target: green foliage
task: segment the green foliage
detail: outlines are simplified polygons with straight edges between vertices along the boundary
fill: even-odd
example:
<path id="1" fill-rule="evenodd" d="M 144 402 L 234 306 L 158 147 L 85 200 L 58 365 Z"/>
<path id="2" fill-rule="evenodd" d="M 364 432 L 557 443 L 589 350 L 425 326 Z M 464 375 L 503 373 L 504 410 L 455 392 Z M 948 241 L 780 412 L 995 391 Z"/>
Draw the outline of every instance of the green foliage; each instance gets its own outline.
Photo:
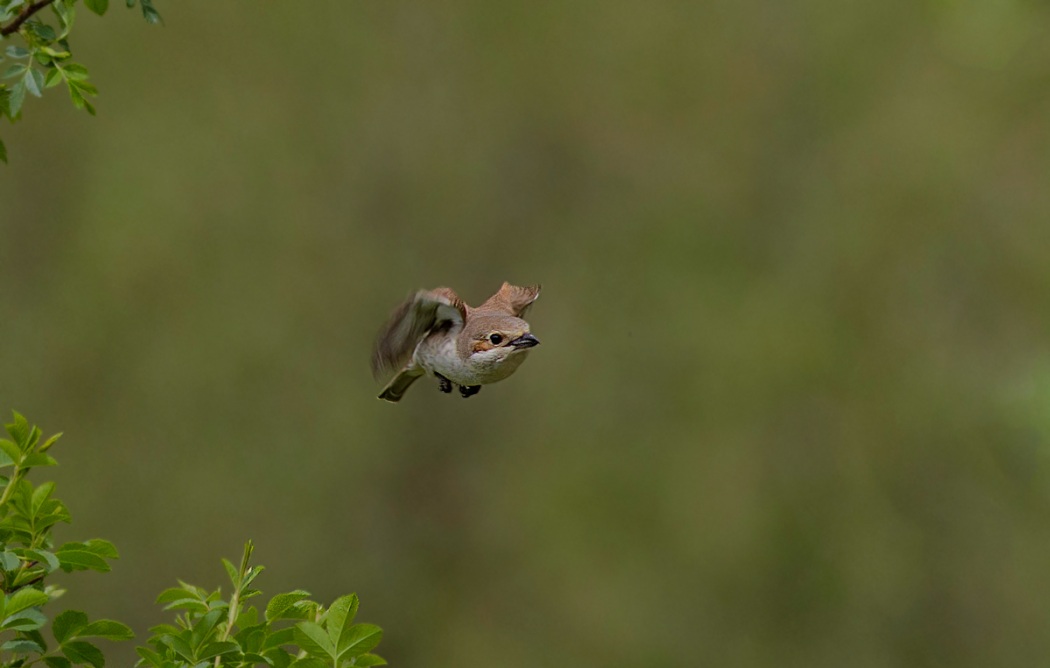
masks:
<path id="1" fill-rule="evenodd" d="M 0 115 L 12 123 L 20 119 L 26 96 L 41 97 L 45 89 L 64 84 L 75 107 L 94 115 L 96 111 L 88 98 L 96 96 L 98 91 L 88 80 L 88 71 L 83 65 L 73 61 L 69 41 L 69 36 L 74 24 L 77 0 L 0 0 L 0 47 L 17 36 L 21 43 L 8 45 L 0 51 Z M 162 21 L 151 0 L 125 0 L 129 9 L 138 4 L 147 22 L 154 24 Z M 108 0 L 83 0 L 86 8 L 101 17 L 108 9 Z M 0 160 L 7 162 L 6 148 L 0 139 Z M 51 20 L 45 20 L 41 11 L 50 7 Z"/>
<path id="2" fill-rule="evenodd" d="M 16 412 L 12 423 L 5 426 L 10 439 L 0 439 L 0 470 L 10 475 L 0 475 L 0 585 L 0 668 L 24 668 L 41 662 L 49 668 L 70 668 L 78 664 L 103 668 L 106 657 L 91 639 L 126 640 L 134 637 L 130 627 L 112 620 L 91 621 L 85 612 L 65 609 L 50 622 L 55 645 L 50 646 L 42 631 L 49 621 L 42 608 L 64 592 L 44 581 L 54 571 L 111 570 L 108 561 L 119 557 L 112 543 L 98 539 L 55 545 L 50 532 L 57 523 L 71 521 L 66 505 L 53 497 L 55 484 L 49 481 L 35 487 L 26 479 L 30 469 L 57 464 L 48 452 L 62 434 L 42 440 L 42 431 Z M 139 665 L 159 668 L 244 667 L 264 665 L 276 668 L 312 668 L 386 665 L 386 661 L 371 652 L 381 640 L 382 630 L 373 624 L 353 623 L 360 603 L 356 594 L 340 597 L 327 608 L 309 598 L 309 592 L 297 590 L 271 597 L 263 612 L 244 603 L 262 593 L 251 586 L 264 567 L 249 565 L 254 544 L 247 542 L 239 566 L 222 559 L 231 583 L 231 596 L 224 600 L 220 589 L 210 591 L 182 582 L 158 595 L 157 603 L 176 613 L 175 623 L 154 627 L 147 646 L 138 647 Z"/>
<path id="3" fill-rule="evenodd" d="M 57 434 L 42 440 L 42 431 L 16 412 L 13 421 L 5 426 L 10 439 L 0 439 L 0 576 L 0 665 L 13 668 L 44 662 L 49 668 L 68 668 L 75 665 L 88 665 L 99 668 L 105 664 L 102 652 L 90 641 L 95 639 L 126 640 L 134 635 L 126 625 L 112 620 L 91 621 L 83 611 L 67 610 L 56 615 L 51 622 L 52 646 L 42 632 L 49 620 L 42 608 L 60 596 L 65 591 L 45 582 L 50 575 L 60 569 L 67 572 L 83 570 L 110 571 L 109 560 L 117 558 L 117 551 L 111 543 L 99 539 L 55 545 L 51 530 L 58 524 L 70 522 L 70 515 L 64 504 L 54 497 L 55 483 L 46 482 L 34 487 L 27 477 L 31 469 L 56 465 L 49 451 L 62 434 Z"/>
<path id="4" fill-rule="evenodd" d="M 280 668 L 311 668 L 385 665 L 385 660 L 370 652 L 381 641 L 382 631 L 377 625 L 354 623 L 359 603 L 356 594 L 340 597 L 327 608 L 309 598 L 309 592 L 298 590 L 271 597 L 262 613 L 254 606 L 244 606 L 245 601 L 262 594 L 251 585 L 264 567 L 248 565 L 254 546 L 249 542 L 245 548 L 239 567 L 223 559 L 232 587 L 229 599 L 223 599 L 220 590 L 209 591 L 183 582 L 161 593 L 156 602 L 176 612 L 175 624 L 163 624 L 153 628 L 148 647 L 138 647 L 140 659 L 137 665 L 159 668 L 197 667 L 206 665 L 236 667 L 264 665 Z"/>

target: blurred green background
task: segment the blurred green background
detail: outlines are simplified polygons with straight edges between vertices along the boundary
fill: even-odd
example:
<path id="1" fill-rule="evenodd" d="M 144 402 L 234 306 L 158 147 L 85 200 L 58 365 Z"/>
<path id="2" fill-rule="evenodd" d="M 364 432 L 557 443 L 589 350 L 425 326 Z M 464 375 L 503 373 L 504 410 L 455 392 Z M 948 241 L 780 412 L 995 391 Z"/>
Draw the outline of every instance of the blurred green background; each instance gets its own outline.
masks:
<path id="1" fill-rule="evenodd" d="M 59 538 L 109 537 L 123 553 L 113 574 L 71 577 L 69 603 L 146 628 L 166 618 L 151 600 L 178 577 L 209 587 L 223 582 L 219 557 L 237 558 L 245 538 L 254 538 L 266 593 L 304 587 L 323 600 L 357 590 L 363 617 L 387 630 L 379 651 L 397 666 L 1045 666 L 1050 652 L 1050 6 L 1021 0 L 885 2 L 284 2 L 157 1 L 167 26 L 151 28 L 117 2 L 103 20 L 81 11 L 72 46 L 101 90 L 97 119 L 74 111 L 61 91 L 27 103 L 25 122 L 2 128 L 12 164 L 0 170 L 0 407 L 16 408 L 50 432 L 64 429 L 56 474 L 75 521 Z M 475 305 L 506 281 L 545 285 L 529 320 L 542 344 L 512 379 L 465 401 L 421 381 L 398 406 L 381 403 L 367 366 L 373 335 L 392 308 L 413 289 L 449 284 Z M 131 663 L 131 646 L 116 649 L 114 665 Z"/>

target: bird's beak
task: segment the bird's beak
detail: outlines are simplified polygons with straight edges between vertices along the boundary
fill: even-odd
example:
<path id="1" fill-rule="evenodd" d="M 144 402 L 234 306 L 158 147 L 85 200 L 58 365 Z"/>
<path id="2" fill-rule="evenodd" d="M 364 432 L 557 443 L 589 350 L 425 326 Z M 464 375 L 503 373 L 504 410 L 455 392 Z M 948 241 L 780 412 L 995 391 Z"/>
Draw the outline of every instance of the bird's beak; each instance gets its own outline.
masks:
<path id="1" fill-rule="evenodd" d="M 541 342 L 531 334 L 527 333 L 519 337 L 510 341 L 510 345 L 516 348 L 530 348 L 537 345 Z"/>

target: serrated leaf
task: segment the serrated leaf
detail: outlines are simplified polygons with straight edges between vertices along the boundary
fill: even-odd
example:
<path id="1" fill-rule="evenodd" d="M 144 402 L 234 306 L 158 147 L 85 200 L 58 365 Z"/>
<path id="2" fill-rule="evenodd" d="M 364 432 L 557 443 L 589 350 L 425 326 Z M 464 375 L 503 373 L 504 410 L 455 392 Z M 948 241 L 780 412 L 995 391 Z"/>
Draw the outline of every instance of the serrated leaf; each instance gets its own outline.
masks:
<path id="1" fill-rule="evenodd" d="M 63 81 L 62 71 L 59 68 L 55 67 L 54 68 L 50 68 L 45 76 L 45 87 L 48 88 L 54 87 Z"/>
<path id="2" fill-rule="evenodd" d="M 45 482 L 36 488 L 33 493 L 31 499 L 31 515 L 36 516 L 45 502 L 49 499 L 55 488 L 55 483 L 51 482 Z"/>
<path id="3" fill-rule="evenodd" d="M 294 627 L 290 627 L 271 632 L 263 641 L 262 650 L 267 650 L 285 645 L 291 645 L 295 640 L 295 631 Z"/>
<path id="4" fill-rule="evenodd" d="M 351 625 L 359 607 L 359 601 L 356 594 L 351 594 L 340 598 L 333 602 L 328 611 L 326 621 L 327 631 L 332 644 L 338 648 L 340 644 L 340 639 L 343 634 Z"/>
<path id="5" fill-rule="evenodd" d="M 83 612 L 75 610 L 67 610 L 56 617 L 52 624 L 52 633 L 59 644 L 77 636 L 79 631 L 88 625 L 88 616 Z"/>
<path id="6" fill-rule="evenodd" d="M 3 630 L 32 631 L 40 628 L 47 622 L 47 618 L 38 610 L 34 608 L 28 608 L 16 614 L 7 617 L 0 626 Z"/>
<path id="7" fill-rule="evenodd" d="M 309 621 L 296 623 L 294 637 L 297 644 L 309 654 L 322 658 L 336 658 L 336 651 L 326 631 L 319 624 Z"/>
<path id="8" fill-rule="evenodd" d="M 107 540 L 94 538 L 83 543 L 84 549 L 99 555 L 105 558 L 114 559 L 119 558 L 119 553 L 113 544 Z"/>
<path id="9" fill-rule="evenodd" d="M 374 624 L 357 624 L 350 627 L 342 637 L 338 647 L 339 657 L 354 657 L 368 652 L 380 643 L 382 636 L 382 629 Z"/>
<path id="10" fill-rule="evenodd" d="M 4 611 L 8 617 L 29 608 L 43 605 L 49 601 L 50 597 L 45 592 L 30 587 L 26 587 L 17 591 L 8 597 Z"/>
<path id="11" fill-rule="evenodd" d="M 197 593 L 191 589 L 183 587 L 174 587 L 163 590 L 158 596 L 155 602 L 156 604 L 172 602 L 189 598 L 197 599 Z"/>
<path id="12" fill-rule="evenodd" d="M 288 652 L 281 648 L 272 648 L 262 653 L 266 663 L 273 668 L 288 668 L 292 661 L 292 657 Z M 247 655 L 245 660 L 248 660 Z"/>
<path id="13" fill-rule="evenodd" d="M 8 115 L 13 118 L 18 116 L 24 102 L 26 88 L 23 81 L 18 82 L 12 86 L 8 101 Z M 15 459 L 16 463 L 19 460 Z"/>
<path id="14" fill-rule="evenodd" d="M 207 604 L 197 599 L 191 599 L 187 598 L 171 602 L 164 607 L 163 610 L 184 610 L 202 613 L 208 612 L 209 608 Z"/>
<path id="15" fill-rule="evenodd" d="M 0 439 L 0 451 L 13 463 L 19 462 L 21 460 L 22 454 L 17 444 L 12 441 L 5 439 Z"/>
<path id="16" fill-rule="evenodd" d="M 77 549 L 65 550 L 60 549 L 56 554 L 63 570 L 67 572 L 78 570 L 90 569 L 102 572 L 107 572 L 112 570 L 106 560 L 93 552 L 86 550 Z"/>
<path id="17" fill-rule="evenodd" d="M 163 668 L 165 665 L 164 659 L 156 652 L 144 646 L 137 646 L 136 651 L 140 657 L 149 664 L 157 668 Z"/>
<path id="18" fill-rule="evenodd" d="M 77 637 L 97 637 L 116 641 L 133 639 L 134 635 L 133 631 L 127 626 L 117 621 L 104 619 L 98 620 L 87 625 L 76 634 Z"/>
<path id="19" fill-rule="evenodd" d="M 221 560 L 231 582 L 235 587 L 238 583 L 239 579 L 239 573 L 237 568 L 227 559 L 224 558 Z"/>
<path id="20" fill-rule="evenodd" d="M 56 466 L 57 461 L 49 455 L 41 452 L 35 452 L 26 456 L 22 463 L 22 467 Z M 40 86 L 44 85 L 41 75 L 41 79 Z M 34 71 L 39 76 L 39 72 Z"/>
<path id="21" fill-rule="evenodd" d="M 224 641 L 222 642 L 213 642 L 206 645 L 198 652 L 197 659 L 202 661 L 210 659 L 220 655 L 239 651 L 239 647 L 236 642 Z"/>
<path id="22" fill-rule="evenodd" d="M 22 638 L 8 641 L 0 645 L 0 650 L 17 654 L 26 654 L 30 652 L 40 653 L 44 653 L 44 648 L 37 643 L 31 640 Z"/>
<path id="23" fill-rule="evenodd" d="M 44 84 L 43 77 L 38 70 L 30 67 L 23 79 L 27 91 L 35 97 L 41 97 Z"/>
<path id="24" fill-rule="evenodd" d="M 55 554 L 47 550 L 25 550 L 23 554 L 25 558 L 33 560 L 45 566 L 48 572 L 52 572 L 60 568 L 60 563 Z"/>
<path id="25" fill-rule="evenodd" d="M 309 597 L 309 593 L 303 590 L 294 590 L 294 591 L 277 595 L 272 598 L 267 605 L 265 615 L 267 621 L 286 618 L 285 613 L 294 610 L 294 604 Z M 302 618 L 303 615 L 296 613 L 293 618 Z"/>
<path id="26" fill-rule="evenodd" d="M 85 6 L 91 11 L 100 16 L 103 16 L 106 12 L 108 8 L 108 0 L 85 0 Z"/>
<path id="27" fill-rule="evenodd" d="M 89 642 L 76 640 L 64 644 L 60 647 L 62 652 L 73 664 L 88 664 L 96 668 L 103 668 L 105 661 L 104 656 L 98 648 Z"/>
<path id="28" fill-rule="evenodd" d="M 179 655 L 188 662 L 193 663 L 193 654 L 192 650 L 184 640 L 176 635 L 165 635 L 160 638 L 160 641 L 169 646 L 175 653 Z"/>
<path id="29" fill-rule="evenodd" d="M 0 569 L 7 571 L 12 571 L 21 567 L 21 559 L 14 553 L 8 550 L 0 552 Z"/>
<path id="30" fill-rule="evenodd" d="M 28 440 L 30 429 L 28 422 L 25 417 L 20 414 L 16 411 L 12 411 L 13 415 L 13 421 L 5 426 L 8 433 L 19 446 L 24 446 Z"/>

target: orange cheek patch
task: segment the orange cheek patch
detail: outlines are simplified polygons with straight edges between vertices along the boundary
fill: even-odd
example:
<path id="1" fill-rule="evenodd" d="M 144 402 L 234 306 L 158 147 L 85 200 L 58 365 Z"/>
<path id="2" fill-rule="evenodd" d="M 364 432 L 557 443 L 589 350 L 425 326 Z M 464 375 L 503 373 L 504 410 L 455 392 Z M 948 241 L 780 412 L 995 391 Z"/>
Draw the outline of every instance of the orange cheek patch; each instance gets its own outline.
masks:
<path id="1" fill-rule="evenodd" d="M 495 347 L 486 339 L 485 340 L 481 340 L 474 343 L 472 352 L 476 353 L 490 350 Z"/>

